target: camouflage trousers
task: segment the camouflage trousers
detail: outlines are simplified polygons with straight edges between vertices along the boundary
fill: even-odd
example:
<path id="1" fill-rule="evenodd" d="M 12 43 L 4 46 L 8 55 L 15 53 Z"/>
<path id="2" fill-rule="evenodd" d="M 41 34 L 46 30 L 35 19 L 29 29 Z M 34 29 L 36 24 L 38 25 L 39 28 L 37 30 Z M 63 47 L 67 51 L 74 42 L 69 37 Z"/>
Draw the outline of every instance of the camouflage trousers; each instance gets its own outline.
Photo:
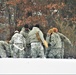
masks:
<path id="1" fill-rule="evenodd" d="M 44 58 L 45 57 L 44 53 L 44 49 L 41 43 L 39 42 L 35 43 L 31 43 L 31 54 L 32 58 L 39 58 L 37 57 Z"/>
<path id="2" fill-rule="evenodd" d="M 46 51 L 49 51 L 47 53 L 47 57 L 50 58 L 63 58 L 63 54 L 64 56 L 62 48 L 49 48 L 51 49 Z"/>
<path id="3" fill-rule="evenodd" d="M 31 47 L 30 45 L 26 45 L 25 56 L 25 58 L 31 58 L 31 49 L 30 51 Z"/>
<path id="4" fill-rule="evenodd" d="M 4 49 L 0 48 L 0 57 L 2 58 L 6 58 L 7 57 L 6 52 Z"/>

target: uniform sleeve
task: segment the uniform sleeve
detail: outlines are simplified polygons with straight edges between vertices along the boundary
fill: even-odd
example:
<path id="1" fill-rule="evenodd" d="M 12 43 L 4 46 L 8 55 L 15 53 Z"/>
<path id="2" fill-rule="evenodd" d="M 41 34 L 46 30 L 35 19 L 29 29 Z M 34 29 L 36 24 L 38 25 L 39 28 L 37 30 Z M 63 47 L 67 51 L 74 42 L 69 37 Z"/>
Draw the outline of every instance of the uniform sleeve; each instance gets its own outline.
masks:
<path id="1" fill-rule="evenodd" d="M 20 32 L 22 34 L 24 32 L 24 28 L 22 28 Z"/>
<path id="2" fill-rule="evenodd" d="M 58 32 L 58 33 L 63 41 L 67 42 L 72 45 L 71 41 L 64 35 L 63 34 Z"/>
<path id="3" fill-rule="evenodd" d="M 25 37 L 26 37 L 25 32 L 24 26 L 20 32 L 20 34 L 21 34 Z"/>
<path id="4" fill-rule="evenodd" d="M 52 47 L 56 45 L 56 39 L 54 35 L 52 33 L 51 38 L 51 42 L 50 43 Z"/>

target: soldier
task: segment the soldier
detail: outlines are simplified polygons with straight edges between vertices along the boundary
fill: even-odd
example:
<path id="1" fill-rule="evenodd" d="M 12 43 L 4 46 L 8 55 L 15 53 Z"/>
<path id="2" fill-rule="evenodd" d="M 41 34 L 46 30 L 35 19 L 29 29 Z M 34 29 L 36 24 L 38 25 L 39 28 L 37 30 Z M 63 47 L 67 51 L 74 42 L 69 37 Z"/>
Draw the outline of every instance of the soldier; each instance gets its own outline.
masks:
<path id="1" fill-rule="evenodd" d="M 26 47 L 26 42 L 24 37 L 22 37 L 24 36 L 20 34 L 19 31 L 16 30 L 14 35 L 12 37 L 10 41 L 11 45 L 12 43 L 12 48 L 13 52 L 12 50 L 13 53 L 12 54 L 13 58 L 24 58 L 24 50 Z"/>
<path id="2" fill-rule="evenodd" d="M 44 52 L 44 48 L 43 49 L 42 42 L 45 46 L 46 47 L 48 47 L 48 45 L 46 41 L 44 39 L 42 31 L 39 29 L 39 24 L 36 24 L 29 33 L 28 35 L 29 35 L 31 46 L 31 54 L 32 58 L 38 58 L 36 57 L 45 58 Z"/>
<path id="3" fill-rule="evenodd" d="M 0 57 L 2 58 L 6 58 L 10 56 L 10 51 L 9 44 L 5 41 L 0 41 Z"/>
<path id="4" fill-rule="evenodd" d="M 21 31 L 20 30 L 20 34 L 22 34 L 26 40 L 26 46 L 25 57 L 27 58 L 32 57 L 30 55 L 31 53 L 30 48 L 30 44 L 28 34 L 30 30 L 28 24 L 25 24 Z"/>
<path id="5" fill-rule="evenodd" d="M 58 32 L 58 29 L 56 28 L 52 28 L 55 33 L 56 31 L 57 35 L 58 33 L 62 40 L 64 40 L 66 42 L 68 42 L 72 47 L 73 45 L 69 39 L 64 35 L 62 33 Z"/>
<path id="6" fill-rule="evenodd" d="M 49 46 L 49 47 L 46 52 L 46 56 L 49 58 L 62 58 L 61 48 L 62 48 L 61 38 L 60 37 L 57 33 L 53 32 L 53 29 L 50 29 L 47 34 L 46 41 L 48 42 Z"/>
<path id="7" fill-rule="evenodd" d="M 62 58 L 64 58 L 64 42 L 67 42 L 72 48 L 73 46 L 73 45 L 69 39 L 64 35 L 62 33 L 58 32 L 58 29 L 54 27 L 55 28 L 52 28 L 54 32 L 55 32 L 60 36 L 62 43 Z"/>

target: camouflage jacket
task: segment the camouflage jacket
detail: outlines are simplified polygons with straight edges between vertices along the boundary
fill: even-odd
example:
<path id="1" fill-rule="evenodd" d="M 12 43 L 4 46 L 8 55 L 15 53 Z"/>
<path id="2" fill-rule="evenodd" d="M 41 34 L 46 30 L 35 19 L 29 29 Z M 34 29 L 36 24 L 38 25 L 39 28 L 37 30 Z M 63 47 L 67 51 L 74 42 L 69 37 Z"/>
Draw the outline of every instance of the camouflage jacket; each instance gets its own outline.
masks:
<path id="1" fill-rule="evenodd" d="M 11 44 L 22 44 L 24 48 L 25 46 L 26 48 L 26 41 L 22 34 L 18 33 L 15 33 L 12 37 L 10 41 Z"/>
<path id="2" fill-rule="evenodd" d="M 57 33 L 53 33 L 52 35 L 47 35 L 46 40 L 50 45 L 51 43 L 51 48 L 61 48 L 62 46 L 61 38 L 60 37 Z"/>
<path id="3" fill-rule="evenodd" d="M 31 43 L 29 41 L 28 33 L 30 32 L 29 28 L 28 30 L 25 30 L 24 26 L 20 32 L 20 34 L 22 34 L 26 40 L 26 44 L 27 44 Z"/>
<path id="4" fill-rule="evenodd" d="M 31 44 L 33 42 L 40 42 L 37 37 L 36 33 L 39 33 L 40 38 L 43 43 L 44 41 L 44 37 L 42 32 L 39 28 L 35 27 L 33 27 L 33 29 L 29 32 L 28 36 L 29 35 L 30 40 Z"/>

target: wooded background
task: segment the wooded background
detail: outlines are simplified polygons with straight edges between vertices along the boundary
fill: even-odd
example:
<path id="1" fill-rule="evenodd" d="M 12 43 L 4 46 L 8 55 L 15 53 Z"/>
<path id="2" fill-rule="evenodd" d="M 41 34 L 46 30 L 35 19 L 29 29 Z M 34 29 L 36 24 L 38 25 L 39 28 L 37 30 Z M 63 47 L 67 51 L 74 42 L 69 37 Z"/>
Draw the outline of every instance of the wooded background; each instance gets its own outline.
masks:
<path id="1" fill-rule="evenodd" d="M 10 38 L 17 27 L 20 28 L 22 28 L 26 23 L 29 24 L 29 28 L 32 25 L 36 25 L 34 24 L 39 23 L 44 34 L 46 37 L 46 34 L 49 28 L 50 29 L 52 27 L 56 27 L 60 30 L 58 31 L 62 33 L 70 39 L 73 45 L 73 47 L 72 47 L 67 43 L 65 43 L 65 57 L 67 58 L 68 56 L 72 57 L 76 57 L 76 0 L 0 0 L 0 40 L 4 40 L 5 42 L 5 40 Z"/>

